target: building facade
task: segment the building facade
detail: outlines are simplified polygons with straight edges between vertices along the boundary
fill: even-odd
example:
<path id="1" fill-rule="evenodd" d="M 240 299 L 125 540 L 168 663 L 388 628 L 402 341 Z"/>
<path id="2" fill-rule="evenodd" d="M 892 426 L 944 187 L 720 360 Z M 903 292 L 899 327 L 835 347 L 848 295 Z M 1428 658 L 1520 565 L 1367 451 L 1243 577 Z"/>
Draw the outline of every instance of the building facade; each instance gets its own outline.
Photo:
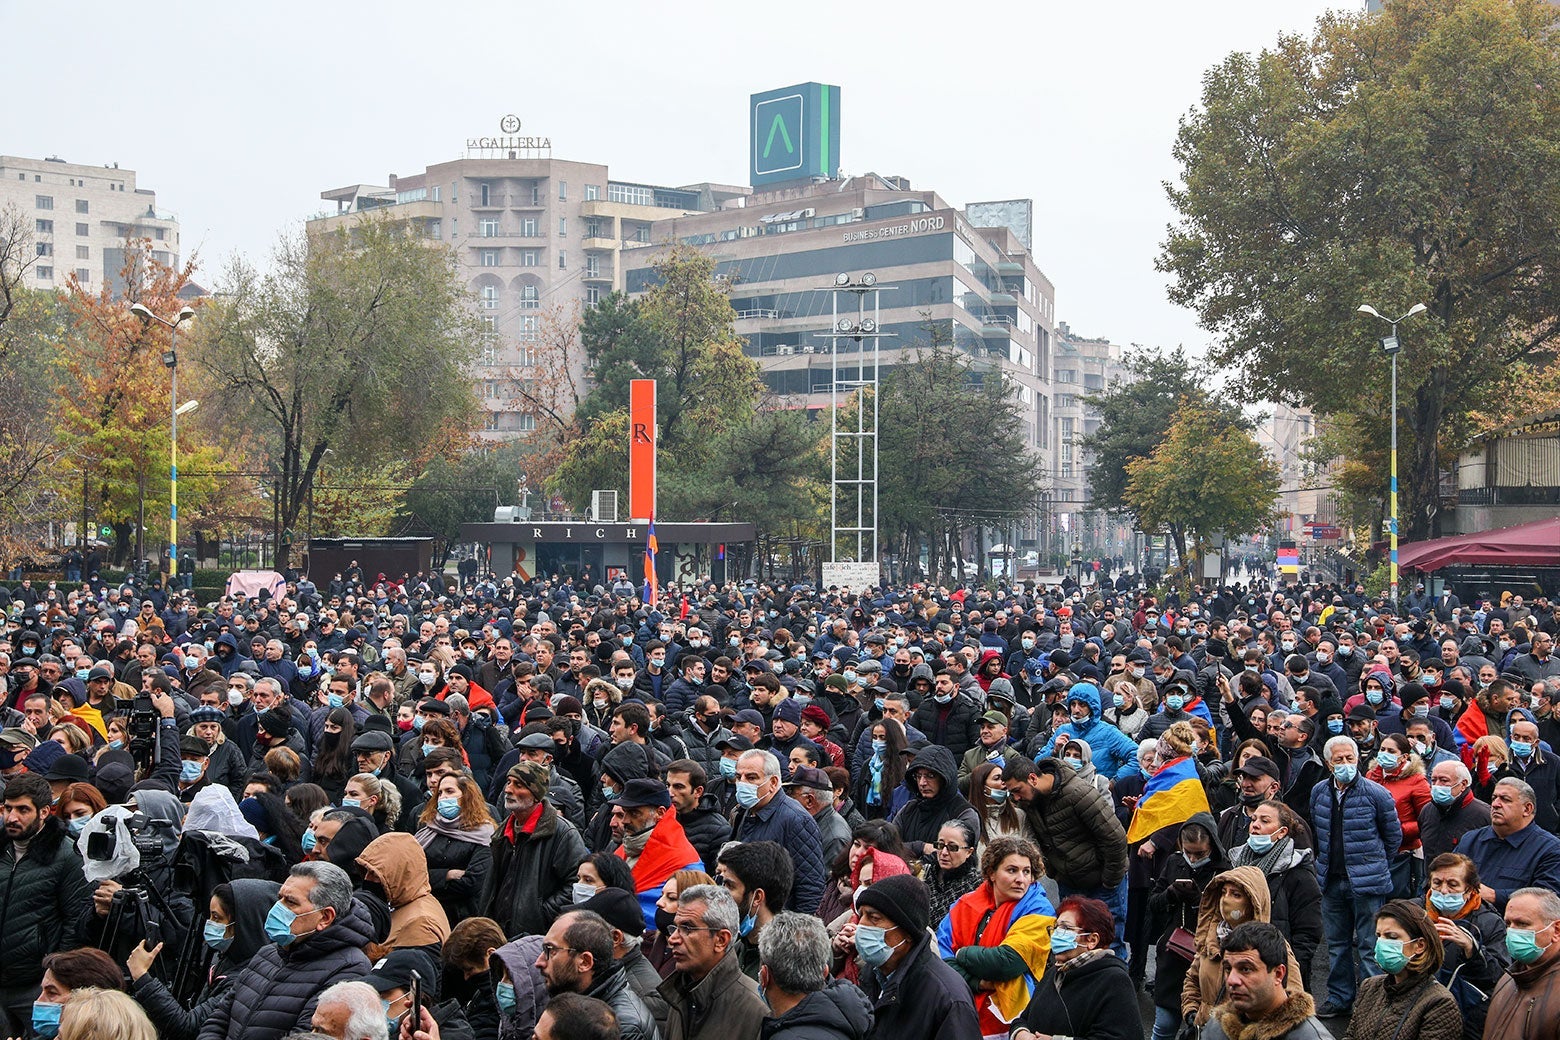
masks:
<path id="1" fill-rule="evenodd" d="M 1098 408 L 1089 403 L 1086 398 L 1131 381 L 1134 377 L 1125 360 L 1123 347 L 1105 338 L 1083 336 L 1072 331 L 1066 322 L 1058 324 L 1052 358 L 1053 441 L 1051 490 L 1046 511 L 1051 540 L 1091 555 L 1132 556 L 1131 529 L 1092 506 L 1088 475 L 1093 463 L 1092 455 L 1084 450 L 1082 440 L 1098 431 L 1102 418 Z"/>
<path id="2" fill-rule="evenodd" d="M 655 222 L 716 206 L 745 190 L 708 184 L 674 188 L 613 180 L 606 165 L 552 158 L 551 147 L 536 147 L 543 138 L 520 138 L 525 147 L 509 147 L 507 138 L 473 140 L 462 158 L 433 165 L 412 176 L 391 176 L 388 186 L 355 184 L 322 192 L 320 198 L 336 204 L 336 210 L 308 221 L 311 237 L 348 227 L 370 215 L 412 223 L 431 240 L 452 246 L 488 337 L 473 378 L 486 413 L 486 434 L 493 439 L 522 436 L 535 428 L 535 416 L 515 404 L 518 383 L 533 376 L 546 321 L 573 322 L 579 311 L 624 285 L 619 256 L 628 245 L 649 246 Z"/>
<path id="3" fill-rule="evenodd" d="M 155 191 L 138 187 L 136 172 L 108 165 L 99 166 L 70 163 L 56 157 L 41 159 L 0 156 L 0 210 L 13 206 L 31 222 L 35 260 L 27 278 L 32 289 L 63 289 L 72 275 L 90 292 L 118 284 L 125 260 L 124 241 L 142 238 L 152 240 L 155 260 L 175 269 L 180 265 L 180 232 L 176 216 L 158 209 Z"/>

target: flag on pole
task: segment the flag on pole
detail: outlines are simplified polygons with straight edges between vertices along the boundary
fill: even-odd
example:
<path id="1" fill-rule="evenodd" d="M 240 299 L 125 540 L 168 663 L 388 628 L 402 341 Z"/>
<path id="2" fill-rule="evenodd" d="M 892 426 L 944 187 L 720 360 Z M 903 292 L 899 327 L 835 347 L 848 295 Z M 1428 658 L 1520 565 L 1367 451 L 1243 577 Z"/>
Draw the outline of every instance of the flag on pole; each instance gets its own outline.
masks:
<path id="1" fill-rule="evenodd" d="M 658 545 L 654 529 L 653 519 L 649 522 L 645 558 L 645 579 L 648 591 L 648 599 L 647 606 L 654 608 L 658 600 L 658 579 L 656 571 L 656 557 L 658 550 Z"/>
<path id="2" fill-rule="evenodd" d="M 1127 834 L 1128 843 L 1134 843 L 1171 824 L 1183 823 L 1197 812 L 1210 812 L 1210 806 L 1193 759 L 1184 756 L 1170 762 L 1148 779 L 1135 807 Z"/>

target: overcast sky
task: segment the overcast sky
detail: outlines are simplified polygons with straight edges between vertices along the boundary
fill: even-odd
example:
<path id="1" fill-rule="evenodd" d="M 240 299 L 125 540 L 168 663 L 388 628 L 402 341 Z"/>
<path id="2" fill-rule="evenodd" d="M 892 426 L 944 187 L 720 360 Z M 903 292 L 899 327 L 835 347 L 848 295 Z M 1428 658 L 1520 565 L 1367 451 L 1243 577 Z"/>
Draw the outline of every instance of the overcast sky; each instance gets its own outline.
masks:
<path id="1" fill-rule="evenodd" d="M 1307 31 L 1327 7 L 1359 8 L 1359 0 L 1218 0 L 1009 3 L 476 3 L 341 2 L 50 4 L 0 0 L 0 26 L 12 41 L 7 73 L 13 87 L 0 145 L 5 154 L 127 167 L 181 220 L 184 247 L 199 250 L 206 285 L 235 251 L 262 259 L 280 233 L 324 208 L 320 190 L 408 173 L 458 156 L 468 135 L 495 134 L 501 114 L 519 114 L 526 133 L 551 136 L 555 157 L 607 163 L 614 178 L 675 185 L 700 181 L 747 183 L 748 94 L 812 79 L 841 86 L 842 169 L 902 175 L 954 203 L 1028 196 L 1036 201 L 1036 260 L 1056 285 L 1057 315 L 1077 332 L 1127 343 L 1184 344 L 1200 353 L 1209 339 L 1190 313 L 1170 305 L 1154 260 L 1171 214 L 1160 183 L 1176 175 L 1170 152 L 1179 117 L 1198 101 L 1202 72 L 1231 51 L 1269 47 L 1283 30 Z"/>

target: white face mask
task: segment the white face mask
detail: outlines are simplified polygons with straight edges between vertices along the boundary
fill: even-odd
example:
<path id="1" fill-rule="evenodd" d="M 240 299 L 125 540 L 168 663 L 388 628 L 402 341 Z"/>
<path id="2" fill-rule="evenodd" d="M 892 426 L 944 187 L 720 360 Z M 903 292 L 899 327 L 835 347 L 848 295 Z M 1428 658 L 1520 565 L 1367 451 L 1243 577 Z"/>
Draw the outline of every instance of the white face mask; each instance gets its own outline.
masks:
<path id="1" fill-rule="evenodd" d="M 429 671 L 418 671 L 418 679 L 421 684 L 425 686 L 431 687 L 437 679 L 437 673 Z"/>

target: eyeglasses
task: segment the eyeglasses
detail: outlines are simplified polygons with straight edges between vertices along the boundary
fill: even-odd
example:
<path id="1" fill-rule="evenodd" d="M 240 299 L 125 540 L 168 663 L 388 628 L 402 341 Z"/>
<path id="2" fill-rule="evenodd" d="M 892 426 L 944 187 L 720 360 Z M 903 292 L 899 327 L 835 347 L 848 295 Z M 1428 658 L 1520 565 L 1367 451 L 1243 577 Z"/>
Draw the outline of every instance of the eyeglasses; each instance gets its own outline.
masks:
<path id="1" fill-rule="evenodd" d="M 969 847 L 950 842 L 934 842 L 932 846 L 936 851 L 943 852 L 954 853 L 965 850 Z"/>
<path id="2" fill-rule="evenodd" d="M 717 874 L 713 879 L 714 884 L 723 888 L 730 888 L 736 881 L 724 875 Z"/>
<path id="3" fill-rule="evenodd" d="M 563 952 L 574 954 L 581 952 L 574 948 L 556 946 L 544 941 L 541 947 L 542 953 L 545 958 L 550 959 L 558 953 Z"/>
<path id="4" fill-rule="evenodd" d="M 724 930 L 706 926 L 685 925 L 674 921 L 666 926 L 665 932 L 669 937 L 680 933 L 697 932 L 708 932 L 712 933 Z M 544 944 L 544 953 L 546 948 Z"/>

